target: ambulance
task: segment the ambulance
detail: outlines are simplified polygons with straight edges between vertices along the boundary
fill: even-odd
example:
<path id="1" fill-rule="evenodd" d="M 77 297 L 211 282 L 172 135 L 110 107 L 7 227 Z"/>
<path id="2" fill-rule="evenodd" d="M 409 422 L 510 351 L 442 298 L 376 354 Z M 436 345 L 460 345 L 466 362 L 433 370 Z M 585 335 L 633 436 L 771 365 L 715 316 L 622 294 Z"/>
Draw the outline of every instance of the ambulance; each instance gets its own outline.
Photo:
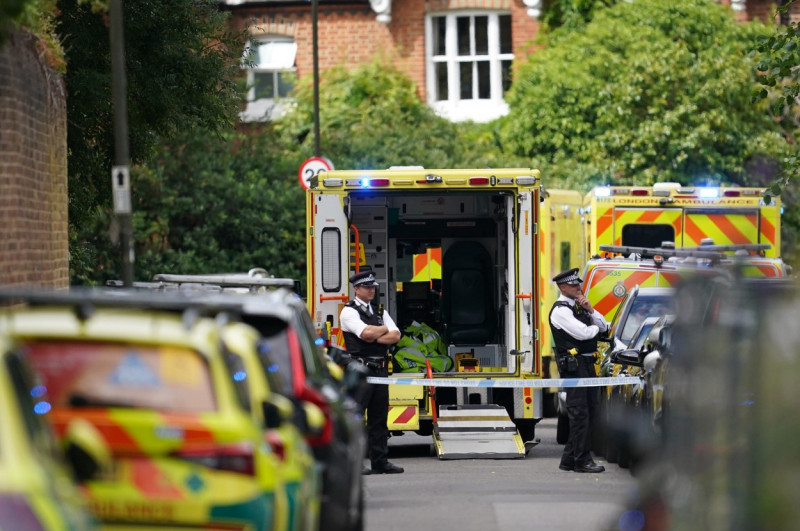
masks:
<path id="1" fill-rule="evenodd" d="M 538 169 L 425 169 L 417 166 L 383 170 L 338 170 L 321 173 L 311 181 L 307 196 L 307 306 L 317 329 L 328 337 L 331 345 L 344 346 L 339 320 L 341 309 L 355 296 L 348 280 L 354 273 L 371 268 L 379 284 L 375 301 L 386 309 L 401 329 L 414 322 L 425 324 L 440 336 L 445 354 L 454 360 L 453 370 L 447 372 L 391 373 L 390 397 L 389 429 L 394 432 L 412 431 L 433 436 L 440 459 L 480 457 L 480 435 L 486 436 L 487 429 L 508 434 L 502 443 L 483 445 L 498 457 L 524 457 L 524 441 L 533 441 L 536 423 L 542 418 L 541 389 L 529 387 L 494 387 L 493 381 L 542 378 L 540 294 L 536 279 L 540 279 L 540 181 Z M 408 385 L 412 379 L 463 378 L 464 387 Z M 461 437 L 463 442 L 450 442 L 449 435 Z"/>
<path id="2" fill-rule="evenodd" d="M 603 186 L 592 189 L 585 198 L 585 212 L 587 256 L 599 255 L 599 245 L 614 245 L 648 247 L 659 247 L 664 241 L 672 241 L 677 248 L 699 246 L 704 239 L 709 238 L 717 245 L 742 244 L 769 244 L 771 248 L 763 254 L 767 257 L 780 257 L 780 225 L 781 205 L 779 196 L 771 196 L 768 204 L 764 202 L 764 188 L 683 186 L 677 183 L 657 183 L 652 186 Z"/>
<path id="3" fill-rule="evenodd" d="M 754 277 L 783 277 L 789 269 L 780 258 L 780 197 L 771 197 L 769 203 L 765 203 L 763 188 L 683 186 L 677 183 L 657 183 L 652 186 L 597 186 L 586 195 L 583 215 L 585 222 L 586 252 L 590 258 L 583 271 L 584 291 L 592 304 L 608 321 L 612 319 L 620 301 L 633 286 L 672 286 L 687 274 L 702 273 L 711 265 L 732 267 L 735 263 L 742 275 Z M 648 253 L 647 249 L 666 248 L 664 252 Z"/>
<path id="4" fill-rule="evenodd" d="M 540 327 L 542 331 L 541 350 L 545 378 L 558 378 L 558 371 L 553 351 L 552 336 L 549 323 L 549 312 L 559 295 L 559 290 L 552 281 L 552 277 L 563 271 L 576 267 L 583 269 L 587 258 L 585 254 L 583 233 L 584 227 L 583 206 L 584 194 L 575 190 L 549 189 L 545 187 L 542 193 L 540 244 L 541 263 L 539 280 L 540 302 Z M 556 396 L 557 388 L 546 388 L 543 392 L 543 408 L 546 416 L 554 416 L 556 412 Z"/>

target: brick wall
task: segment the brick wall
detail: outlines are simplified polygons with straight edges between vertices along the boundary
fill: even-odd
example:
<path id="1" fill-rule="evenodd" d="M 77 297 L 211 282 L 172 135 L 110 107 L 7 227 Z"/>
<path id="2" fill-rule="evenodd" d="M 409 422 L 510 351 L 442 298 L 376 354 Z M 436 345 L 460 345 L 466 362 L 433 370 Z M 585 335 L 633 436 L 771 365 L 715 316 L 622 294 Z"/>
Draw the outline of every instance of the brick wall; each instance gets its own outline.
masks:
<path id="1" fill-rule="evenodd" d="M 46 64 L 38 50 L 36 38 L 25 32 L 15 32 L 0 50 L 0 285 L 30 285 L 62 288 L 69 286 L 67 195 L 66 106 L 65 88 L 62 78 Z"/>
<path id="2" fill-rule="evenodd" d="M 322 5 L 318 9 L 318 48 L 320 72 L 338 65 L 359 65 L 379 57 L 394 64 L 408 75 L 416 85 L 421 99 L 425 100 L 425 14 L 460 8 L 469 9 L 500 9 L 511 11 L 514 53 L 521 57 L 530 50 L 532 40 L 538 31 L 539 22 L 526 14 L 528 8 L 519 0 L 392 0 L 392 20 L 388 25 L 377 21 L 375 12 L 366 4 L 335 6 Z M 313 74 L 313 40 L 311 14 L 308 7 L 270 6 L 266 12 L 264 8 L 237 8 L 232 15 L 236 27 L 250 27 L 253 34 L 287 35 L 294 38 L 298 46 L 296 62 L 298 77 L 309 76 Z"/>

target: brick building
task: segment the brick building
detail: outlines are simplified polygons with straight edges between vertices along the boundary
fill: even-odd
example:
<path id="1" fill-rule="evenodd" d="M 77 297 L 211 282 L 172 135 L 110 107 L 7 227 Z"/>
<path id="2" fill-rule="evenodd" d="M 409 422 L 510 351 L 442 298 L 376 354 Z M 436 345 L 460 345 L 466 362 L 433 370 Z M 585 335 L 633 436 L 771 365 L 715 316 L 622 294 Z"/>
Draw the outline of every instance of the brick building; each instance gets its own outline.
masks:
<path id="1" fill-rule="evenodd" d="M 36 37 L 24 31 L 14 31 L 0 50 L 0 285 L 31 285 L 64 288 L 69 285 L 68 214 L 67 190 L 66 93 L 63 79 L 47 62 Z"/>
<path id="2" fill-rule="evenodd" d="M 528 54 L 540 27 L 539 21 L 543 0 L 318 0 L 318 66 L 320 71 L 339 65 L 354 65 L 368 62 L 376 58 L 392 63 L 408 74 L 418 88 L 419 96 L 440 114 L 454 121 L 466 120 L 488 121 L 505 114 L 508 110 L 503 97 L 513 75 L 513 59 Z M 246 28 L 258 43 L 258 53 L 252 54 L 254 64 L 247 73 L 251 86 L 247 108 L 242 115 L 244 121 L 255 121 L 281 115 L 281 99 L 291 88 L 291 80 L 283 74 L 293 72 L 299 78 L 313 74 L 313 40 L 311 3 L 307 0 L 221 0 L 222 8 L 231 11 L 233 24 L 238 28 Z M 777 0 L 719 0 L 722 4 L 730 6 L 739 20 L 767 19 Z M 794 18 L 800 11 L 800 4 L 793 7 Z"/>

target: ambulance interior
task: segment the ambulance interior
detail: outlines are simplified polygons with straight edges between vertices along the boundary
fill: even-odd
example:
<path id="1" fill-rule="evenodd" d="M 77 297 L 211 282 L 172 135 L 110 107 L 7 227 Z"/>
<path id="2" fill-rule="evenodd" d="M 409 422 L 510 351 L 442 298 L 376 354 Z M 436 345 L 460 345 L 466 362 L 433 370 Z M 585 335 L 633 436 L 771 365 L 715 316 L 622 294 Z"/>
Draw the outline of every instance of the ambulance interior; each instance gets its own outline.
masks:
<path id="1" fill-rule="evenodd" d="M 509 269 L 508 235 L 511 230 L 506 213 L 516 199 L 513 194 L 494 191 L 490 193 L 454 193 L 406 196 L 391 193 L 378 197 L 351 198 L 350 219 L 364 245 L 366 266 L 373 268 L 381 285 L 378 296 L 402 330 L 414 321 L 428 325 L 441 335 L 452 358 L 456 352 L 469 351 L 479 358 L 481 366 L 506 367 L 508 363 L 505 327 L 508 316 L 507 275 L 513 274 Z M 386 242 L 386 248 L 375 245 L 375 241 Z M 438 256 L 440 263 L 424 259 Z"/>

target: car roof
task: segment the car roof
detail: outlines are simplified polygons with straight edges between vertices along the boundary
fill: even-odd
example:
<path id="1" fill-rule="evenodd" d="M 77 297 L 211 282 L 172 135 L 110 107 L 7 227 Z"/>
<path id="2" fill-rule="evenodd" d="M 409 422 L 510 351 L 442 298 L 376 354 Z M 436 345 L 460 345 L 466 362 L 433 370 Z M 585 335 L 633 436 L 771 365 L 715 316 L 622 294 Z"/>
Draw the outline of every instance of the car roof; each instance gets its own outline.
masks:
<path id="1" fill-rule="evenodd" d="M 95 288 L 73 287 L 68 290 L 16 289 L 0 289 L 0 302 L 24 303 L 30 306 L 52 305 L 59 306 L 73 306 L 77 311 L 89 314 L 95 308 L 107 307 L 162 311 L 193 313 L 197 316 L 201 315 L 214 316 L 220 313 L 243 313 L 272 316 L 288 321 L 292 318 L 293 312 L 306 308 L 301 299 L 292 291 L 282 288 L 251 294 L 189 290 L 171 290 L 165 291 L 137 288 Z"/>

